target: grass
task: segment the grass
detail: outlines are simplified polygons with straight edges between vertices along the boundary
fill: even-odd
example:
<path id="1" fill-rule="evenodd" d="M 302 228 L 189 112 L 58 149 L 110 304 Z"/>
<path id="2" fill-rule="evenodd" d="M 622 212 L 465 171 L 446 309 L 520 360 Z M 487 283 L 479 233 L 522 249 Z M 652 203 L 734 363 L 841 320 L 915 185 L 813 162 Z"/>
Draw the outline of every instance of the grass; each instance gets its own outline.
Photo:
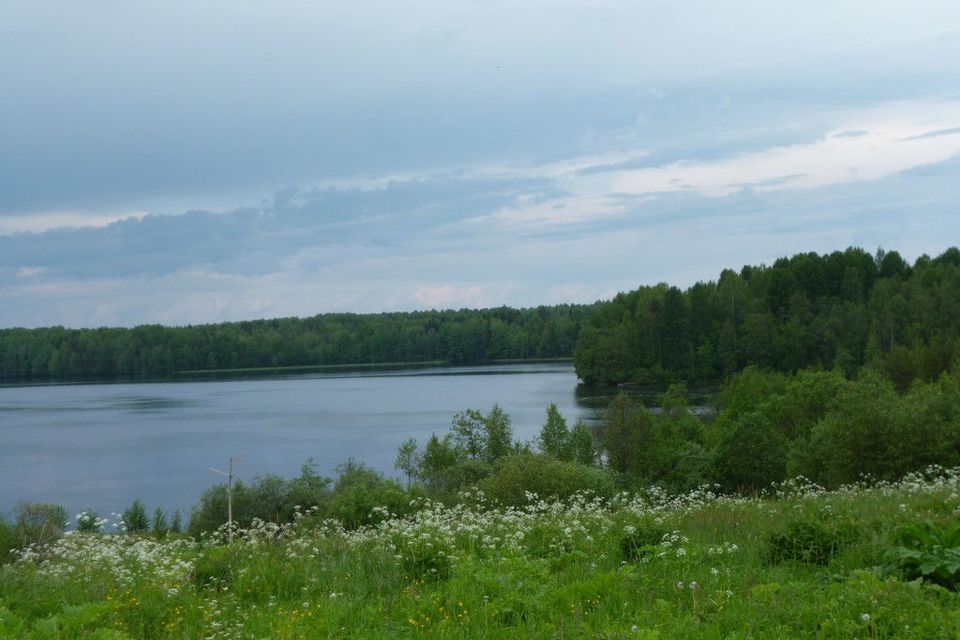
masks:
<path id="1" fill-rule="evenodd" d="M 307 513 L 290 525 L 259 523 L 226 545 L 221 534 L 204 540 L 73 533 L 48 548 L 28 550 L 0 573 L 0 637 L 30 638 L 856 638 L 943 638 L 960 636 L 960 601 L 954 591 L 880 571 L 899 526 L 928 521 L 942 524 L 955 521 L 960 505 L 960 471 L 935 471 L 896 483 L 850 487 L 830 492 L 798 482 L 787 483 L 769 498 L 729 498 L 703 490 L 672 497 L 656 490 L 603 502 L 582 495 L 560 503 L 535 500 L 521 510 L 488 505 L 481 494 L 463 494 L 460 505 L 448 506 L 424 501 L 412 517 L 388 518 L 375 527 L 351 531 Z"/>

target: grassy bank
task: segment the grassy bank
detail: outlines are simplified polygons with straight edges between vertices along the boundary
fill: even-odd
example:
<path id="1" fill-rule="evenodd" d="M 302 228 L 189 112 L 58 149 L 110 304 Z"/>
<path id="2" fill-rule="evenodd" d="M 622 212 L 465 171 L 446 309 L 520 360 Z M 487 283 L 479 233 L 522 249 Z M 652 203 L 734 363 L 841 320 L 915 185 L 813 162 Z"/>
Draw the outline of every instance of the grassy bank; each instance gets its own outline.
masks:
<path id="1" fill-rule="evenodd" d="M 371 638 L 375 637 L 512 638 L 784 638 L 940 638 L 960 635 L 960 602 L 955 592 L 898 569 L 892 555 L 900 527 L 928 521 L 947 528 L 960 507 L 960 471 L 938 471 L 892 483 L 830 491 L 790 482 L 768 499 L 729 498 L 701 490 L 677 497 L 655 492 L 620 496 L 606 503 L 581 497 L 562 502 L 533 501 L 523 509 L 500 509 L 469 492 L 456 507 L 424 502 L 412 517 L 394 518 L 382 511 L 378 525 L 350 532 L 306 513 L 290 526 L 260 524 L 238 534 L 229 546 L 218 536 L 204 540 L 73 533 L 44 549 L 30 550 L 0 572 L 0 636 L 22 638 Z"/>

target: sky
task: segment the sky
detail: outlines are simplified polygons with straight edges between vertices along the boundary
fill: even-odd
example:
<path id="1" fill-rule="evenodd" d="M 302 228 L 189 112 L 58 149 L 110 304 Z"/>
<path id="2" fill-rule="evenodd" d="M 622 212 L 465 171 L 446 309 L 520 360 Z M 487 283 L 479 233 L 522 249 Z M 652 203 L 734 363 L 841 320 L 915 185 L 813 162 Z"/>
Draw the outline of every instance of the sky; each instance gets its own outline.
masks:
<path id="1" fill-rule="evenodd" d="M 165 0 L 0 0 L 0 327 L 178 325 L 347 311 L 366 312 L 590 302 L 658 281 L 685 287 L 740 267 L 806 251 L 895 249 L 910 260 L 960 244 L 960 10 L 958 2 L 868 0 L 587 1 L 413 0 L 403 3 L 362 0 Z"/>

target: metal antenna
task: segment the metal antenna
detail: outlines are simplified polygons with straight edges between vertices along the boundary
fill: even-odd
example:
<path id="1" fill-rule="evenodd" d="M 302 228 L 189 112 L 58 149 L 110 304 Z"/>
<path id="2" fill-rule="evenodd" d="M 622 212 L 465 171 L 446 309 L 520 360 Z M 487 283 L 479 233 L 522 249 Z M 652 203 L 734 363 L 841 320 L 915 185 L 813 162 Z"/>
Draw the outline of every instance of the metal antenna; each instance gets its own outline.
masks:
<path id="1" fill-rule="evenodd" d="M 229 471 L 225 472 L 211 467 L 209 470 L 224 476 L 228 479 L 227 487 L 228 507 L 228 544 L 232 544 L 233 532 L 232 501 L 232 494 L 233 466 L 234 461 L 239 462 L 247 462 L 242 458 L 229 457 Z"/>

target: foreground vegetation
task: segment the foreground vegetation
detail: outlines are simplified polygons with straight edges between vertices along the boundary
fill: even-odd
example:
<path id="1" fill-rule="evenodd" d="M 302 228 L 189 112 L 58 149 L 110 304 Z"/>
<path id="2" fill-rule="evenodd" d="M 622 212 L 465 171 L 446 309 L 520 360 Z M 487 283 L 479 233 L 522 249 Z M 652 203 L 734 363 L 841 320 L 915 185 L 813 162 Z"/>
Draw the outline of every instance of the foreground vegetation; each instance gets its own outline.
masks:
<path id="1" fill-rule="evenodd" d="M 522 507 L 492 505 L 480 492 L 465 492 L 450 506 L 422 499 L 406 517 L 374 508 L 374 523 L 354 529 L 298 510 L 293 522 L 284 526 L 256 521 L 226 544 L 223 531 L 199 539 L 129 534 L 71 533 L 46 546 L 28 548 L 0 572 L 0 636 L 23 638 L 161 638 L 496 637 L 715 638 L 934 638 L 960 635 L 960 601 L 955 591 L 959 574 L 960 535 L 955 527 L 960 501 L 960 470 L 931 469 L 898 482 L 847 486 L 831 492 L 802 481 L 783 483 L 764 498 L 723 497 L 705 489 L 674 496 L 655 490 L 600 499 L 583 494 L 548 502 L 531 495 Z"/>
<path id="2" fill-rule="evenodd" d="M 717 396 L 714 418 L 705 422 L 689 410 L 683 385 L 669 387 L 654 413 L 623 392 L 612 400 L 600 425 L 568 424 L 553 405 L 535 442 L 514 442 L 509 416 L 496 404 L 488 413 L 470 409 L 454 416 L 449 432 L 401 445 L 395 461 L 405 484 L 354 461 L 346 461 L 329 480 L 308 461 L 296 479 L 267 475 L 233 485 L 234 536 L 226 532 L 227 486 L 207 490 L 184 527 L 179 513 L 150 512 L 138 499 L 114 523 L 91 513 L 78 514 L 71 532 L 62 506 L 19 504 L 12 523 L 0 523 L 0 637 L 49 638 L 604 637 L 609 638 L 958 637 L 960 628 L 960 376 L 949 370 L 930 383 L 918 378 L 903 392 L 878 370 L 866 366 L 854 380 L 837 371 L 805 370 L 791 376 L 750 367 L 730 378 Z M 929 465 L 924 474 L 906 472 Z"/>

